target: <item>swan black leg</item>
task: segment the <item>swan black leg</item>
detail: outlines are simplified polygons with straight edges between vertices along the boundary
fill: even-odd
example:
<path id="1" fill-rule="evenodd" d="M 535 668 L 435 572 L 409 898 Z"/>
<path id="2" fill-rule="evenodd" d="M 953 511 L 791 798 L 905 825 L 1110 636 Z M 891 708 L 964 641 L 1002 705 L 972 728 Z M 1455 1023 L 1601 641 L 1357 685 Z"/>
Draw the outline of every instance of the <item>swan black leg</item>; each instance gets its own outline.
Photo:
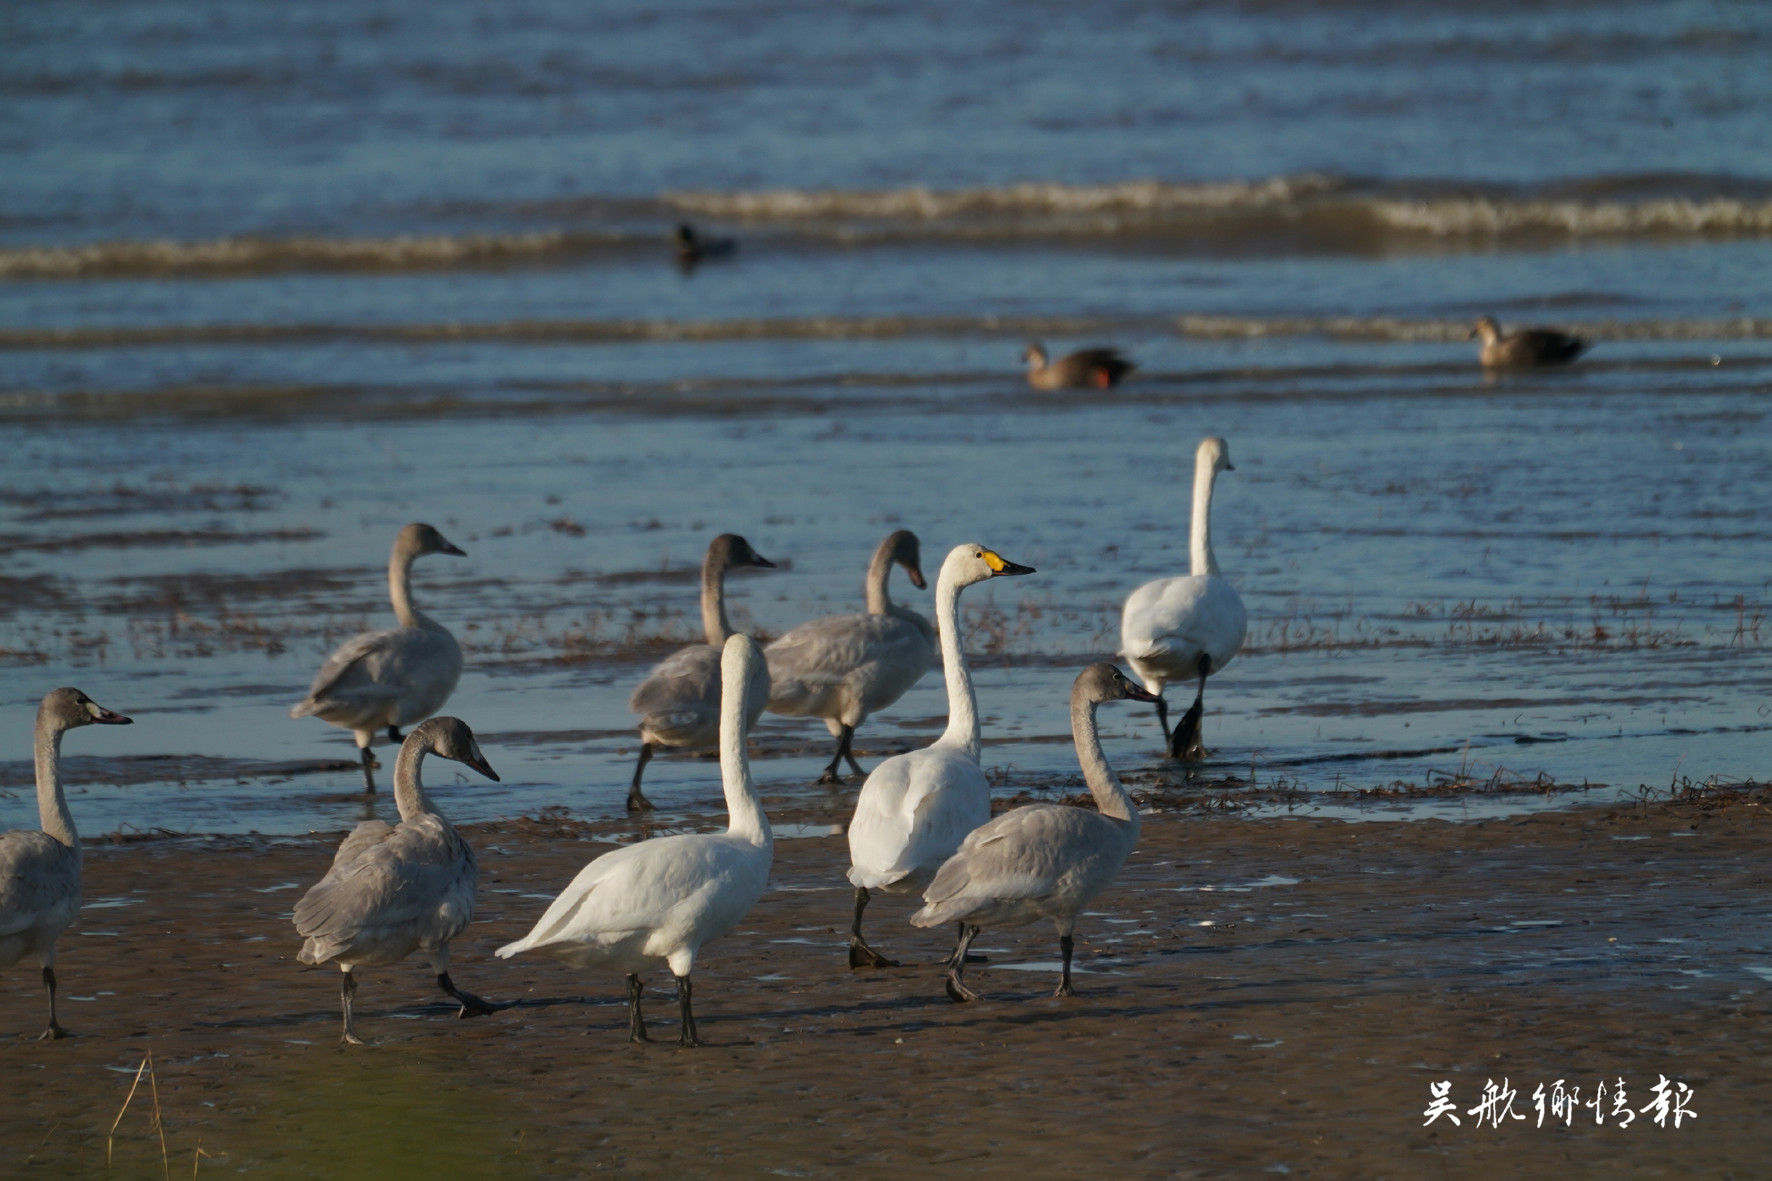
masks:
<path id="1" fill-rule="evenodd" d="M 653 743 L 643 742 L 628 794 L 626 805 L 628 811 L 653 811 L 654 806 L 641 791 L 641 782 L 644 769 L 653 756 Z"/>
<path id="2" fill-rule="evenodd" d="M 850 746 L 854 733 L 853 728 L 847 725 L 842 725 L 839 732 L 836 753 L 819 778 L 817 782 L 821 784 L 841 785 L 844 781 L 841 772 L 843 761 L 847 758 L 851 766 L 859 773 L 865 774 L 850 752 Z"/>
<path id="3" fill-rule="evenodd" d="M 899 966 L 897 962 L 884 957 L 868 945 L 861 933 L 862 916 L 870 897 L 869 891 L 864 887 L 857 886 L 854 892 L 854 909 L 849 951 L 849 965 L 852 969 L 894 967 Z"/>
<path id="4" fill-rule="evenodd" d="M 387 735 L 390 742 L 395 744 L 399 744 L 403 743 L 404 739 L 396 725 L 390 724 L 387 729 Z"/>
<path id="5" fill-rule="evenodd" d="M 1199 675 L 1199 684 L 1194 701 L 1170 738 L 1170 755 L 1176 759 L 1193 760 L 1203 757 L 1205 752 L 1201 738 L 1203 715 L 1203 692 L 1211 667 L 1211 658 L 1203 653 L 1198 661 Z"/>
<path id="6" fill-rule="evenodd" d="M 645 1025 L 641 1008 L 643 985 L 637 974 L 630 973 L 626 975 L 627 993 L 629 1009 L 629 1043 L 645 1043 L 650 1041 Z"/>
<path id="7" fill-rule="evenodd" d="M 962 923 L 960 927 L 960 938 L 950 959 L 945 987 L 948 997 L 956 1003 L 963 1003 L 980 999 L 979 995 L 964 984 L 963 975 L 967 952 L 972 942 L 981 931 L 980 927 Z"/>
<path id="8" fill-rule="evenodd" d="M 840 753 L 846 760 L 855 773 L 865 778 L 867 773 L 852 754 L 852 746 L 854 735 L 854 727 L 844 726 L 840 746 Z"/>
<path id="9" fill-rule="evenodd" d="M 341 975 L 341 1005 L 343 1016 L 343 1030 L 341 1041 L 347 1044 L 356 1045 L 364 1044 L 354 1033 L 353 1011 L 354 997 L 357 990 L 357 983 L 352 972 L 347 969 Z"/>
<path id="10" fill-rule="evenodd" d="M 365 783 L 365 794 L 374 794 L 376 790 L 373 772 L 379 765 L 369 746 L 363 746 L 361 750 L 361 760 Z"/>
<path id="11" fill-rule="evenodd" d="M 1061 935 L 1060 940 L 1062 960 L 1062 970 L 1061 981 L 1053 995 L 1067 997 L 1074 995 L 1071 980 L 1071 967 L 1074 948 L 1074 942 L 1071 935 Z"/>
<path id="12" fill-rule="evenodd" d="M 463 1019 L 474 1016 L 487 1015 L 498 1011 L 499 1006 L 458 988 L 453 983 L 447 971 L 442 971 L 436 977 L 437 984 L 443 991 L 461 1004 L 461 1009 L 458 1016 Z"/>
<path id="13" fill-rule="evenodd" d="M 1163 696 L 1159 694 L 1155 703 L 1156 711 L 1163 736 L 1166 749 L 1170 740 L 1170 731 L 1168 720 L 1167 702 Z"/>
<path id="14" fill-rule="evenodd" d="M 686 1048 L 701 1047 L 704 1043 L 700 1042 L 697 1034 L 692 1009 L 692 992 L 690 978 L 686 976 L 676 976 L 681 1025 L 680 1046 Z"/>
<path id="15" fill-rule="evenodd" d="M 39 1040 L 58 1040 L 72 1036 L 58 1021 L 56 1009 L 56 980 L 52 967 L 45 965 L 42 969 L 42 977 L 48 997 L 49 1021 L 45 1031 L 40 1035 Z"/>

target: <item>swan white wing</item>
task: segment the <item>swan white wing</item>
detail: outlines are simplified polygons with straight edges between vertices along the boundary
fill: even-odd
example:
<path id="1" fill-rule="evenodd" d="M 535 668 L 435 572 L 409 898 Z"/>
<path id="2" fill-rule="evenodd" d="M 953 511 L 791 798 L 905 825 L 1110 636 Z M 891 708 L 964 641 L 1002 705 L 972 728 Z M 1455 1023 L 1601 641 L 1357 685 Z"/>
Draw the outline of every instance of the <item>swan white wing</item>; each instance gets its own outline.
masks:
<path id="1" fill-rule="evenodd" d="M 910 918 L 914 925 L 928 927 L 962 919 L 995 908 L 1017 911 L 1017 904 L 1038 903 L 1066 894 L 1079 894 L 1084 901 L 1110 881 L 1130 851 L 1130 844 L 1112 822 L 1089 810 L 1058 805 L 1031 805 L 1006 812 L 971 833 L 952 857 L 942 865 L 923 895 L 925 906 Z"/>
<path id="2" fill-rule="evenodd" d="M 771 680 L 768 710 L 792 716 L 825 716 L 835 708 L 835 699 L 847 692 L 871 712 L 893 702 L 928 671 L 933 657 L 932 629 L 912 612 L 895 610 L 893 614 L 831 616 L 809 621 L 783 635 L 765 649 Z"/>
<path id="3" fill-rule="evenodd" d="M 71 922 L 79 907 L 81 884 L 79 865 L 73 851 L 42 831 L 16 830 L 0 835 L 0 940 L 45 925 L 59 929 Z"/>
<path id="4" fill-rule="evenodd" d="M 1135 590 L 1125 602 L 1122 624 L 1122 653 L 1127 659 L 1174 679 L 1195 675 L 1200 654 L 1210 655 L 1214 673 L 1220 670 L 1237 654 L 1246 635 L 1247 617 L 1242 601 L 1226 579 L 1216 575 L 1174 577 L 1147 583 Z"/>
<path id="5" fill-rule="evenodd" d="M 989 783 L 980 767 L 963 753 L 939 746 L 888 758 L 875 768 L 864 784 L 848 832 L 852 863 L 848 876 L 853 884 L 868 888 L 888 888 L 910 879 L 923 880 L 957 849 L 968 834 L 990 819 Z"/>
<path id="6" fill-rule="evenodd" d="M 353 947 L 423 946 L 446 943 L 467 926 L 473 914 L 477 884 L 477 862 L 471 849 L 447 821 L 427 813 L 392 827 L 373 821 L 361 825 L 346 840 L 327 875 L 298 902 L 293 915 L 296 928 L 308 941 L 299 955 L 303 962 L 317 963 L 337 955 L 348 955 Z"/>

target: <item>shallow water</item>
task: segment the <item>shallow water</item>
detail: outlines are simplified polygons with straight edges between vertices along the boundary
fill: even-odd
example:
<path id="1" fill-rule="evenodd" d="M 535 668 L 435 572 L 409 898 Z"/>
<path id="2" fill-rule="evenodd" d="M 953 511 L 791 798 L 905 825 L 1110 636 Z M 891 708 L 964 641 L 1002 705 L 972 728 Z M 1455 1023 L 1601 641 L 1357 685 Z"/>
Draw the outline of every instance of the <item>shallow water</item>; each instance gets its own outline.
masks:
<path id="1" fill-rule="evenodd" d="M 417 597 L 469 646 L 469 669 L 449 708 L 477 728 L 504 785 L 434 769 L 453 817 L 618 812 L 636 748 L 624 700 L 649 663 L 694 634 L 694 567 L 710 535 L 736 530 L 784 569 L 733 578 L 737 618 L 768 633 L 859 603 L 859 574 L 879 536 L 904 525 L 921 534 L 930 575 L 952 543 L 978 539 L 1040 573 L 966 596 L 991 769 L 1004 793 L 1076 790 L 1065 700 L 1076 667 L 1117 647 L 1117 604 L 1141 581 L 1183 570 L 1193 445 L 1222 433 L 1238 469 L 1219 480 L 1214 545 L 1251 611 L 1250 647 L 1209 686 L 1207 736 L 1216 756 L 1192 785 L 1160 763 L 1150 711 L 1107 706 L 1110 757 L 1142 789 L 1347 815 L 1457 815 L 1540 807 L 1706 776 L 1763 776 L 1767 749 L 1766 396 L 1772 388 L 1772 88 L 1761 69 L 1772 18 L 1749 4 L 1541 6 L 1199 5 L 1178 13 L 910 5 L 889 11 L 523 4 L 494 19 L 465 6 L 240 9 L 173 3 L 125 11 L 69 5 L 17 12 L 0 47 L 19 163 L 0 183 L 0 620 L 0 825 L 29 822 L 29 716 L 45 688 L 71 681 L 139 724 L 68 739 L 76 814 L 87 829 L 298 832 L 357 820 L 348 738 L 285 713 L 332 644 L 388 617 L 380 569 L 399 524 L 430 519 L 471 555 L 420 563 Z M 1485 380 L 1463 335 L 1479 312 L 1579 329 L 1599 344 L 1573 371 Z M 1028 338 L 1123 345 L 1142 368 L 1110 393 L 1031 394 L 1016 363 Z M 817 723 L 766 718 L 757 770 L 772 800 L 805 803 L 829 743 Z M 861 731 L 864 761 L 929 740 L 946 708 L 934 675 Z M 648 794 L 687 822 L 716 806 L 714 762 L 667 756 L 648 769 Z M 1357 797 L 1350 790 L 1434 776 L 1608 785 L 1585 793 Z M 663 237 L 680 216 L 740 238 L 736 257 L 679 274 Z"/>

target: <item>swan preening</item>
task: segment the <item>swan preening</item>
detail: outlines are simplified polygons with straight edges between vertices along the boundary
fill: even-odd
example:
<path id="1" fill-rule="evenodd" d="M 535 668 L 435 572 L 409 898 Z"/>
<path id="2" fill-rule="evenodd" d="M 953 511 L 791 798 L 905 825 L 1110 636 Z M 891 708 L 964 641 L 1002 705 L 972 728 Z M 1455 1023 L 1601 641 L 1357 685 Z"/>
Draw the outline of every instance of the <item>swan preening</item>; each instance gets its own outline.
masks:
<path id="1" fill-rule="evenodd" d="M 736 567 L 773 568 L 774 564 L 757 554 L 743 537 L 723 533 L 710 543 L 702 565 L 700 606 L 707 643 L 687 646 L 661 662 L 632 694 L 627 708 L 640 716 L 641 749 L 626 802 L 629 811 L 653 809 L 641 790 L 642 775 L 657 746 L 708 747 L 718 742 L 720 711 L 720 670 L 722 647 L 734 632 L 726 614 L 724 584 L 726 572 Z M 759 661 L 754 670 L 755 684 L 749 697 L 752 706 L 746 718 L 747 731 L 761 715 L 770 691 L 769 668 Z"/>
<path id="2" fill-rule="evenodd" d="M 1117 349 L 1105 347 L 1085 348 L 1049 362 L 1047 350 L 1036 342 L 1028 345 L 1022 355 L 1027 367 L 1027 380 L 1032 387 L 1044 390 L 1071 388 L 1110 388 L 1118 384 L 1137 367 Z"/>
<path id="3" fill-rule="evenodd" d="M 1022 925 L 1045 917 L 1054 920 L 1060 939 L 1063 972 L 1055 995 L 1072 995 L 1071 968 L 1075 919 L 1082 909 L 1113 881 L 1137 842 L 1140 826 L 1137 810 L 1103 754 L 1096 722 L 1097 705 L 1108 700 L 1156 700 L 1108 662 L 1091 664 L 1076 679 L 1071 696 L 1071 721 L 1079 762 L 1098 811 L 1045 803 L 1015 808 L 969 833 L 955 854 L 942 865 L 923 895 L 925 904 L 909 921 L 923 928 L 958 921 L 960 936 L 948 964 L 947 993 L 956 1002 L 978 999 L 963 981 L 965 957 L 972 941 L 984 926 Z"/>
<path id="4" fill-rule="evenodd" d="M 61 738 L 68 730 L 91 724 L 131 725 L 132 719 L 99 706 L 77 688 L 57 688 L 44 697 L 37 712 L 34 736 L 35 777 L 40 830 L 13 830 L 0 835 L 0 968 L 10 967 L 26 954 L 37 955 L 48 1000 L 49 1022 L 41 1038 L 61 1038 L 70 1036 L 57 1020 L 54 964 L 57 940 L 81 907 L 83 857 L 79 837 L 67 804 L 60 771 Z"/>
<path id="5" fill-rule="evenodd" d="M 1550 367 L 1570 364 L 1592 346 L 1582 337 L 1544 328 L 1523 329 L 1504 334 L 1493 317 L 1485 315 L 1477 320 L 1469 335 L 1470 339 L 1481 338 L 1480 363 L 1486 368 Z"/>
<path id="6" fill-rule="evenodd" d="M 456 987 L 449 977 L 449 942 L 467 928 L 474 911 L 479 869 L 472 849 L 432 803 L 422 785 L 420 768 L 427 753 L 464 763 L 496 783 L 500 780 L 484 757 L 468 725 L 452 717 L 432 717 L 411 731 L 403 741 L 395 766 L 395 800 L 402 822 L 392 826 L 378 819 L 361 823 L 341 844 L 327 875 L 302 898 L 294 910 L 294 925 L 305 941 L 297 959 L 310 965 L 336 961 L 342 969 L 343 1042 L 361 1044 L 353 1029 L 354 966 L 394 964 L 416 951 L 428 957 L 441 990 L 461 1003 L 460 1017 L 492 1013 L 496 1007 Z"/>
<path id="7" fill-rule="evenodd" d="M 1220 573 L 1210 541 L 1210 511 L 1216 473 L 1233 469 L 1224 439 L 1208 436 L 1197 447 L 1192 507 L 1189 575 L 1156 580 L 1139 587 L 1125 601 L 1122 623 L 1122 653 L 1150 692 L 1157 695 L 1157 711 L 1169 753 L 1175 758 L 1191 758 L 1204 753 L 1201 731 L 1204 685 L 1208 676 L 1221 670 L 1238 653 L 1246 634 L 1246 611 L 1237 593 Z M 1199 686 L 1194 703 L 1172 733 L 1168 727 L 1167 704 L 1161 696 L 1168 681 L 1197 677 Z"/>
<path id="8" fill-rule="evenodd" d="M 640 972 L 663 959 L 675 977 L 681 1022 L 680 1045 L 700 1046 L 692 1011 L 690 975 L 701 946 L 736 926 L 763 893 L 773 859 L 773 837 L 753 781 L 746 751 L 746 725 L 755 670 L 764 659 L 752 638 L 736 634 L 725 641 L 721 666 L 720 760 L 723 791 L 729 813 L 729 828 L 721 834 L 688 834 L 656 838 L 614 850 L 592 861 L 565 887 L 527 936 L 497 949 L 500 959 L 537 950 L 577 967 L 609 969 L 626 973 L 630 1041 L 649 1041 L 642 1014 Z"/>
<path id="9" fill-rule="evenodd" d="M 873 712 L 893 703 L 928 671 L 935 651 L 935 629 L 925 617 L 891 601 L 886 587 L 893 564 L 903 565 L 914 587 L 924 588 L 918 538 L 908 530 L 898 530 L 882 541 L 869 564 L 866 583 L 867 614 L 825 616 L 794 627 L 765 649 L 772 684 L 766 709 L 779 715 L 821 717 L 837 741 L 837 751 L 818 782 L 841 783 L 844 759 L 857 774 L 865 774 L 851 750 L 855 729 Z"/>
<path id="10" fill-rule="evenodd" d="M 970 543 L 955 547 L 944 560 L 937 580 L 936 603 L 949 708 L 949 726 L 930 747 L 887 758 L 876 767 L 863 784 L 848 831 L 852 863 L 847 875 L 855 890 L 849 957 L 851 967 L 896 966 L 867 945 L 860 928 L 871 890 L 909 893 L 924 886 L 969 833 L 990 819 L 990 788 L 979 762 L 981 739 L 976 697 L 965 658 L 958 614 L 958 595 L 968 586 L 996 577 L 1034 573 L 1034 569 L 1009 562 L 981 545 Z"/>
<path id="11" fill-rule="evenodd" d="M 316 716 L 333 725 L 353 731 L 360 752 L 367 793 L 375 791 L 373 771 L 377 764 L 370 748 L 376 734 L 386 728 L 390 741 L 401 742 L 398 727 L 426 718 L 444 705 L 463 671 L 461 648 L 447 629 L 415 608 L 411 594 L 411 567 L 417 558 L 430 554 L 466 555 L 428 524 L 416 523 L 403 527 L 393 545 L 388 568 L 390 599 L 400 627 L 361 634 L 344 643 L 330 656 L 316 676 L 306 698 L 289 710 L 292 717 Z"/>

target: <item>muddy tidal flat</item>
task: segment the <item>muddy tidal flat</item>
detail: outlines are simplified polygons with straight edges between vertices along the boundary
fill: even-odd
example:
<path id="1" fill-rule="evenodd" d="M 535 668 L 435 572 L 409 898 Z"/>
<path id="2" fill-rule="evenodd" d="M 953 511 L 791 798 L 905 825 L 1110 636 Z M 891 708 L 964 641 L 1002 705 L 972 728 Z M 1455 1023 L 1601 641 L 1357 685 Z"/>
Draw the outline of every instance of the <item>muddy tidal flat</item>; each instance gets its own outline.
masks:
<path id="1" fill-rule="evenodd" d="M 512 1008 L 460 1022 L 418 964 L 359 972 L 360 1049 L 339 1044 L 336 971 L 297 966 L 289 908 L 331 857 L 329 840 L 167 840 L 91 847 L 86 910 L 64 941 L 61 969 L 68 1042 L 37 1042 L 35 973 L 4 976 L 1 1068 L 16 1088 L 0 1117 L 0 1170 L 11 1176 L 104 1175 L 108 1133 L 148 1055 L 172 1173 L 304 1176 L 475 1177 L 702 1176 L 1230 1177 L 1759 1176 L 1766 1160 L 1772 969 L 1764 932 L 1766 815 L 1756 799 L 1718 808 L 1657 804 L 1455 824 L 1153 815 L 1128 869 L 1079 926 L 1076 998 L 1054 999 L 1056 944 L 1047 928 L 986 931 L 969 978 L 987 998 L 964 1007 L 943 997 L 938 967 L 948 934 L 910 928 L 905 898 L 880 898 L 868 914 L 876 942 L 905 966 L 861 972 L 845 967 L 846 852 L 840 836 L 780 841 L 770 891 L 736 932 L 708 948 L 694 977 L 703 1051 L 678 1050 L 669 978 L 647 982 L 653 1045 L 627 1044 L 620 981 L 534 959 L 492 960 L 603 842 L 636 834 L 570 822 L 483 825 L 468 832 L 482 858 L 482 912 L 456 947 L 456 981 Z M 111 1176 L 160 1176 L 163 1158 L 146 1077 L 114 1134 Z M 1633 1111 L 1651 1105 L 1659 1077 L 1691 1087 L 1681 1128 L 1613 1115 L 1618 1079 Z M 1499 1129 L 1473 1115 L 1488 1081 L 1517 1092 Z M 1572 1123 L 1536 1113 L 1533 1092 L 1579 1087 Z M 1446 1081 L 1462 1124 L 1423 1126 L 1433 1083 Z M 1605 1123 L 1586 1106 L 1603 1080 Z"/>

